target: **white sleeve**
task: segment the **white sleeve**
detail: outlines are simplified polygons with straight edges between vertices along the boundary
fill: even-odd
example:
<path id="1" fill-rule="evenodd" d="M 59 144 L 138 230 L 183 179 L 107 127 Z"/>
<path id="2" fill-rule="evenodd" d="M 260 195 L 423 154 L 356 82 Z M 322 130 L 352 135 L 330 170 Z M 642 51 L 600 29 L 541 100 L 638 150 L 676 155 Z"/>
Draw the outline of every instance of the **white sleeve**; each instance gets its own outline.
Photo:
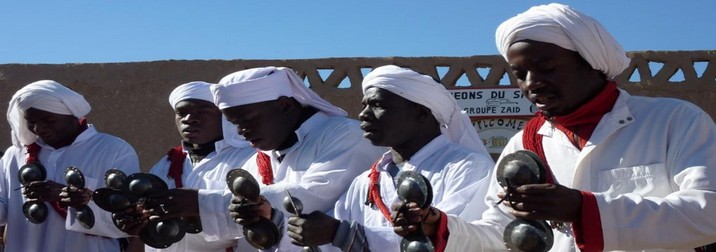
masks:
<path id="1" fill-rule="evenodd" d="M 233 239 L 243 237 L 242 226 L 234 222 L 230 215 L 228 208 L 233 195 L 229 190 L 214 190 L 200 189 L 198 193 L 198 199 L 200 216 L 203 231 L 202 234 L 207 241 L 215 241 L 225 239 Z"/>
<path id="2" fill-rule="evenodd" d="M 497 182 L 495 172 L 490 172 L 489 178 L 486 182 L 488 185 L 486 194 L 475 194 L 471 202 L 466 207 L 463 212 L 478 212 L 486 208 L 479 220 L 469 221 L 454 215 L 448 214 L 447 228 L 450 234 L 449 235 L 445 251 L 507 251 L 503 241 L 503 232 L 505 228 L 514 218 L 502 205 L 495 205 L 499 200 L 496 196 L 498 192 L 502 190 L 500 185 Z M 510 141 L 503 151 L 501 156 L 498 161 L 507 153 L 511 153 L 518 149 L 521 149 L 521 132 L 518 132 Z"/>
<path id="3" fill-rule="evenodd" d="M 9 178 L 16 178 L 12 175 L 8 175 L 8 173 L 10 166 L 14 165 L 15 156 L 17 151 L 15 147 L 12 146 L 6 150 L 4 154 L 0 159 L 0 221 L 0 225 L 3 225 L 7 224 L 7 220 L 8 208 L 9 201 L 8 196 L 13 188 L 9 188 L 10 184 L 7 180 Z"/>
<path id="4" fill-rule="evenodd" d="M 76 209 L 72 208 L 68 208 L 68 213 L 65 224 L 67 230 L 75 231 L 90 234 L 114 238 L 128 237 L 129 235 L 120 230 L 115 226 L 111 217 L 111 213 L 100 208 L 92 201 L 90 201 L 87 206 L 92 210 L 95 217 L 95 223 L 93 227 L 89 229 L 84 228 L 74 217 L 75 215 Z M 125 142 L 124 145 L 117 149 L 115 158 L 110 167 L 105 169 L 116 168 L 122 171 L 127 175 L 140 172 L 138 158 L 134 149 Z M 87 180 L 87 185 L 98 185 L 104 184 L 103 182 Z M 94 190 L 98 188 L 91 188 L 88 186 L 88 189 Z"/>

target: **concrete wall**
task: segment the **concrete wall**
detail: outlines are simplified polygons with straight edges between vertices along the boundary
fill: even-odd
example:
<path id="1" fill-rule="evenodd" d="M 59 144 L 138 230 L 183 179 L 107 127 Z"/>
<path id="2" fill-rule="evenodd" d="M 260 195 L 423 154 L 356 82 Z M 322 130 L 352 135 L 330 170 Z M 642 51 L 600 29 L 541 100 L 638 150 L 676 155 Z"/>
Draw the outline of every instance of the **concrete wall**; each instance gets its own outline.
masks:
<path id="1" fill-rule="evenodd" d="M 344 108 L 354 117 L 359 113 L 361 96 L 360 85 L 363 75 L 375 67 L 388 64 L 405 66 L 441 79 L 448 88 L 458 86 L 476 86 L 487 87 L 514 83 L 514 78 L 508 74 L 507 65 L 500 56 L 473 56 L 469 57 L 371 58 L 345 58 L 289 60 L 178 61 L 96 64 L 61 64 L 57 65 L 37 64 L 0 64 L 0 111 L 5 113 L 12 94 L 23 86 L 36 80 L 51 79 L 62 83 L 84 95 L 93 107 L 87 119 L 101 131 L 118 136 L 128 141 L 137 150 L 143 170 L 147 170 L 171 147 L 178 144 L 179 138 L 173 122 L 173 112 L 166 99 L 172 89 L 178 85 L 195 80 L 215 82 L 225 75 L 238 70 L 261 66 L 287 66 L 297 71 L 316 92 L 335 104 Z M 616 79 L 621 87 L 634 94 L 673 97 L 689 100 L 706 110 L 712 117 L 716 115 L 716 76 L 716 51 L 653 52 L 649 51 L 629 53 L 633 60 L 630 68 Z M 4 121 L 0 126 L 0 147 L 4 149 L 11 144 L 9 125 Z M 672 74 L 682 72 L 683 81 L 673 81 Z M 664 63 L 659 69 L 655 65 Z"/>

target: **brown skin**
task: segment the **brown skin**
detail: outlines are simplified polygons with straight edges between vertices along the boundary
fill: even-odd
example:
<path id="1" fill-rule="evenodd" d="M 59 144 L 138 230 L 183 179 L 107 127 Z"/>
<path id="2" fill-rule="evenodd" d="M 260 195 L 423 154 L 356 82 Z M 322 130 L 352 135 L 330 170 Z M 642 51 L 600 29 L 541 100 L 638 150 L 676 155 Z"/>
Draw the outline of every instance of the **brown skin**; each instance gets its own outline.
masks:
<path id="1" fill-rule="evenodd" d="M 258 222 L 260 218 L 271 219 L 271 205 L 262 195 L 257 202 L 248 201 L 244 198 L 234 196 L 229 207 L 230 215 L 234 220 L 237 224 L 243 225 L 252 224 Z"/>
<path id="2" fill-rule="evenodd" d="M 30 131 L 35 134 L 45 143 L 57 149 L 70 145 L 84 129 L 80 124 L 78 118 L 72 115 L 65 115 L 57 114 L 34 108 L 28 108 L 24 113 L 24 118 L 27 122 L 27 126 Z M 88 203 L 91 196 L 92 191 L 87 189 L 79 189 L 72 187 L 66 187 L 65 185 L 49 180 L 32 182 L 26 187 L 23 193 L 29 200 L 34 200 L 46 202 L 60 202 L 61 206 L 79 207 Z"/>
<path id="3" fill-rule="evenodd" d="M 262 150 L 282 150 L 293 146 L 298 140 L 295 132 L 301 124 L 318 111 L 311 107 L 304 107 L 292 97 L 282 96 L 275 100 L 249 104 L 227 108 L 222 110 L 228 121 L 236 125 L 238 133 L 251 143 L 252 147 Z M 267 219 L 271 218 L 271 204 L 263 197 L 257 202 L 249 201 L 238 196 L 234 196 L 229 207 L 230 214 L 236 223 L 243 225 L 255 223 L 262 217 Z"/>
<path id="4" fill-rule="evenodd" d="M 389 91 L 373 87 L 366 90 L 362 103 L 364 107 L 359 116 L 364 135 L 373 145 L 390 147 L 393 153 L 394 160 L 408 160 L 419 150 L 440 134 L 439 124 L 428 108 L 405 99 Z M 330 243 L 341 221 L 318 211 L 312 213 L 289 217 L 287 229 L 292 243 L 299 246 L 316 246 Z"/>
<path id="5" fill-rule="evenodd" d="M 295 99 L 283 96 L 275 100 L 244 105 L 227 108 L 222 110 L 228 121 L 237 126 L 238 133 L 251 143 L 253 147 L 266 151 L 271 150 L 282 150 L 291 146 L 297 142 L 297 138 L 294 132 L 301 124 L 311 116 L 316 113 L 315 109 L 308 107 L 303 107 Z"/>
<path id="6" fill-rule="evenodd" d="M 553 44 L 526 40 L 513 43 L 508 50 L 507 54 L 512 73 L 517 79 L 517 84 L 527 98 L 548 116 L 559 116 L 571 113 L 598 94 L 605 87 L 607 81 L 601 72 L 592 68 L 577 52 L 567 50 Z"/>
<path id="7" fill-rule="evenodd" d="M 24 118 L 27 122 L 27 126 L 30 131 L 38 136 L 45 143 L 57 149 L 67 146 L 74 142 L 77 136 L 83 131 L 78 118 L 72 115 L 65 115 L 57 114 L 46 111 L 33 108 L 29 108 L 24 113 Z"/>
<path id="8" fill-rule="evenodd" d="M 514 42 L 507 51 L 508 60 L 513 74 L 517 79 L 518 86 L 529 100 L 548 117 L 566 115 L 574 111 L 593 98 L 603 89 L 607 82 L 604 74 L 594 69 L 576 52 L 564 49 L 553 44 L 528 40 Z M 511 208 L 510 213 L 519 218 L 568 222 L 575 222 L 581 214 L 582 197 L 581 191 L 554 184 L 531 184 L 522 186 L 509 190 L 509 200 L 505 200 L 502 204 Z M 415 231 L 415 226 L 421 218 L 434 209 L 419 209 L 415 204 L 405 216 L 399 216 L 404 227 L 393 229 L 400 235 L 406 235 Z M 429 224 L 427 220 L 423 225 L 426 235 L 433 235 L 438 223 Z M 506 192 L 500 192 L 497 196 L 501 199 L 505 198 Z"/>
<path id="9" fill-rule="evenodd" d="M 188 99 L 177 102 L 175 106 L 175 122 L 178 132 L 182 136 L 182 140 L 190 144 L 199 145 L 210 143 L 222 138 L 222 121 L 221 123 L 222 114 L 220 110 L 211 102 L 195 99 Z"/>

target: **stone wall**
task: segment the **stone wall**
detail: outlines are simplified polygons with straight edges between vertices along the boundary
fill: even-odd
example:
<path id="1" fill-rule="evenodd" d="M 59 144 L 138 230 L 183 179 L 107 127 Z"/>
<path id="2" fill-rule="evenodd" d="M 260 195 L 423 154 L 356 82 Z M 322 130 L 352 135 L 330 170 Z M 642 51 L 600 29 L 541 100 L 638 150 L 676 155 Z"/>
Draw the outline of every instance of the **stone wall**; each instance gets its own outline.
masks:
<path id="1" fill-rule="evenodd" d="M 147 170 L 171 147 L 178 144 L 179 138 L 173 123 L 173 114 L 167 98 L 172 89 L 178 85 L 195 80 L 215 82 L 225 75 L 238 70 L 269 65 L 291 67 L 304 77 L 311 88 L 331 102 L 344 108 L 353 118 L 359 113 L 361 96 L 360 85 L 364 74 L 381 65 L 392 64 L 408 67 L 440 79 L 448 88 L 460 86 L 486 87 L 502 85 L 513 85 L 515 78 L 509 75 L 506 62 L 499 56 L 474 56 L 470 57 L 428 57 L 406 58 L 400 57 L 378 58 L 336 58 L 295 60 L 167 61 L 123 63 L 49 65 L 45 64 L 0 64 L 0 111 L 6 112 L 8 103 L 13 93 L 23 86 L 36 80 L 51 79 L 64 84 L 84 95 L 93 107 L 87 119 L 101 131 L 116 135 L 128 141 L 137 150 L 143 170 Z M 716 92 L 716 51 L 675 51 L 661 52 L 631 52 L 632 65 L 616 79 L 621 87 L 633 94 L 681 98 L 693 102 L 709 113 L 712 117 L 716 117 Z M 8 124 L 4 121 L 0 126 L 0 147 L 4 149 L 11 144 Z M 673 80 L 682 75 L 684 80 Z"/>

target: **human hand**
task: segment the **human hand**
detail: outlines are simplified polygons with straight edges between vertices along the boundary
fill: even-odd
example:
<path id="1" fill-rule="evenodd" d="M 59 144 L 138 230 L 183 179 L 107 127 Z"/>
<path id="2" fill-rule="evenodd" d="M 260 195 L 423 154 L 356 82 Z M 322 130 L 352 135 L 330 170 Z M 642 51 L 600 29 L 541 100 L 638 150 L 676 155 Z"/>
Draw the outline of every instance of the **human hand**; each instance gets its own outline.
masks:
<path id="1" fill-rule="evenodd" d="M 141 206 L 134 206 L 126 209 L 122 212 L 113 213 L 112 216 L 118 228 L 128 234 L 135 236 L 139 234 L 142 229 L 148 224 L 149 220 L 149 215 L 143 213 L 143 210 Z"/>
<path id="2" fill-rule="evenodd" d="M 85 188 L 79 188 L 72 186 L 63 187 L 59 195 L 60 199 L 60 206 L 65 207 L 71 207 L 75 208 L 87 205 L 91 198 L 92 190 Z"/>
<path id="3" fill-rule="evenodd" d="M 580 191 L 556 184 L 529 184 L 510 189 L 507 189 L 503 192 L 498 193 L 497 197 L 504 200 L 502 204 L 511 208 L 510 213 L 518 218 L 541 220 L 546 220 L 564 222 L 574 222 L 580 217 L 581 213 L 582 196 Z"/>
<path id="4" fill-rule="evenodd" d="M 394 232 L 403 237 L 418 234 L 422 231 L 423 234 L 427 236 L 432 236 L 437 228 L 441 214 L 439 210 L 431 206 L 423 209 L 416 202 L 410 202 L 406 204 L 395 203 L 392 207 L 394 211 L 392 216 L 393 222 Z"/>
<path id="5" fill-rule="evenodd" d="M 60 194 L 62 190 L 65 186 L 53 181 L 48 180 L 44 181 L 37 181 L 31 182 L 24 187 L 23 195 L 29 200 L 44 202 L 56 202 L 60 201 Z"/>
<path id="6" fill-rule="evenodd" d="M 237 223 L 241 225 L 247 225 L 255 223 L 259 221 L 262 217 L 266 219 L 271 219 L 271 204 L 267 201 L 265 197 L 261 196 L 259 197 L 258 202 L 252 202 L 247 199 L 240 196 L 233 196 L 229 208 L 230 215 L 234 220 Z"/>
<path id="7" fill-rule="evenodd" d="M 307 215 L 305 214 L 298 216 L 292 216 L 288 218 L 287 234 L 291 239 L 292 244 L 300 246 L 316 246 L 331 243 L 339 225 L 340 221 L 319 211 L 315 211 Z"/>
<path id="8" fill-rule="evenodd" d="M 198 195 L 198 190 L 194 189 L 178 188 L 153 193 L 148 196 L 145 205 L 144 214 L 148 215 L 151 220 L 164 220 L 177 217 L 194 216 L 199 216 Z"/>

